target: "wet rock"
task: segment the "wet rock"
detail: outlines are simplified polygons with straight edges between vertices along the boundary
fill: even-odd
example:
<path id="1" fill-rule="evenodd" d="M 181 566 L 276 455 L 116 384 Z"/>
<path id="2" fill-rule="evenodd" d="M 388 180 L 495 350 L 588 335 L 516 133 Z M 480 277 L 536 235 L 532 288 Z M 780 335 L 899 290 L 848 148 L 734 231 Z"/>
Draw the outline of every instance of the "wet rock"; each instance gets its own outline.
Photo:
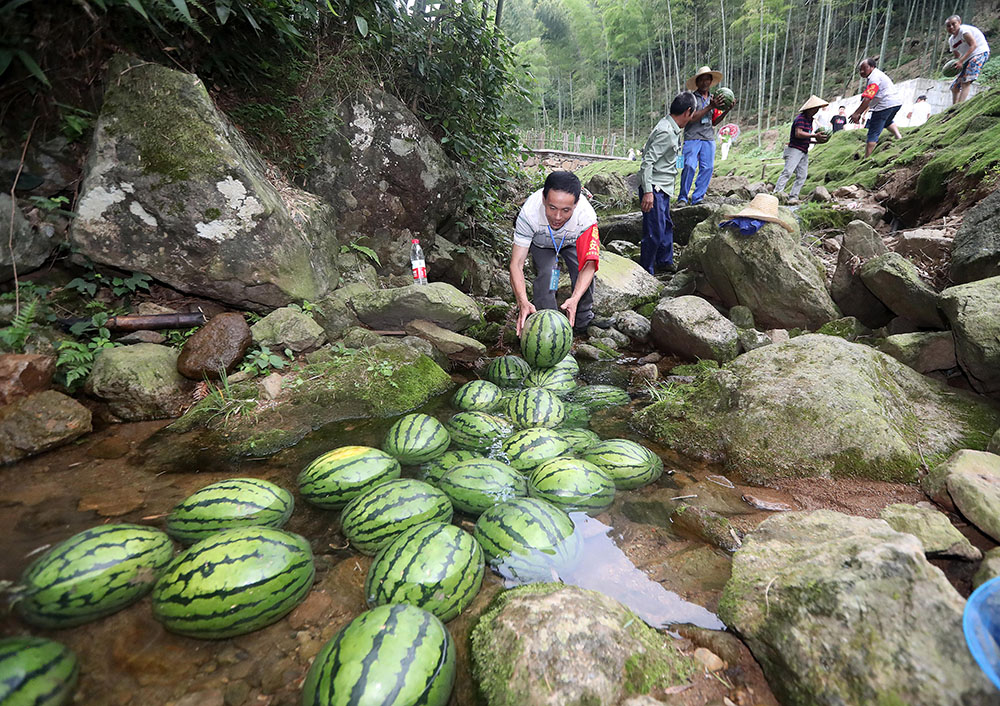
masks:
<path id="1" fill-rule="evenodd" d="M 8 464 L 68 443 L 91 431 L 91 412 L 73 399 L 53 390 L 46 390 L 18 400 L 0 408 L 0 464 Z"/>
<path id="2" fill-rule="evenodd" d="M 619 341 L 612 337 L 606 335 L 599 335 L 590 338 L 591 343 L 598 347 L 603 347 L 605 350 L 605 354 L 612 352 L 617 352 L 620 346 Z M 602 331 L 603 334 L 607 333 Z"/>
<path id="3" fill-rule="evenodd" d="M 676 297 L 694 294 L 697 289 L 697 277 L 695 273 L 684 270 L 678 272 L 666 283 L 661 291 L 661 297 Z"/>
<path id="4" fill-rule="evenodd" d="M 655 382 L 659 377 L 659 369 L 654 363 L 647 363 L 636 368 L 635 373 L 635 378 L 640 381 Z"/>
<path id="5" fill-rule="evenodd" d="M 139 343 L 145 343 L 162 344 L 166 342 L 166 336 L 155 331 L 145 330 L 133 332 L 120 337 L 115 341 L 121 345 L 131 345 Z"/>
<path id="6" fill-rule="evenodd" d="M 682 503 L 671 512 L 671 520 L 678 531 L 728 552 L 732 552 L 739 548 L 742 543 L 740 535 L 727 518 L 706 508 Z"/>
<path id="7" fill-rule="evenodd" d="M 633 261 L 603 250 L 600 256 L 600 267 L 594 278 L 594 312 L 599 316 L 612 316 L 621 311 L 633 308 L 646 301 L 655 300 L 662 288 L 661 283 Z"/>
<path id="8" fill-rule="evenodd" d="M 779 700 L 787 705 L 841 704 L 845 706 L 866 706 L 877 703 L 903 703 L 913 706 L 959 706 L 991 703 L 996 692 L 967 651 L 961 625 L 964 602 L 941 571 L 928 562 L 917 538 L 891 530 L 883 522 L 826 511 L 789 513 L 770 517 L 745 539 L 743 547 L 734 554 L 732 578 L 727 584 L 719 608 L 719 617 L 745 639 Z"/>
<path id="9" fill-rule="evenodd" d="M 880 517 L 884 520 L 896 531 L 914 535 L 919 539 L 924 548 L 925 553 L 956 557 L 970 561 L 977 561 L 983 557 L 979 549 L 973 546 L 966 537 L 953 526 L 946 515 L 929 507 L 921 507 L 902 503 L 888 506 L 881 512 Z"/>
<path id="10" fill-rule="evenodd" d="M 979 568 L 973 577 L 972 581 L 972 585 L 974 589 L 986 582 L 1000 575 L 1000 547 L 996 547 L 987 551 Z"/>
<path id="11" fill-rule="evenodd" d="M 937 370 L 947 370 L 957 366 L 954 337 L 951 331 L 910 333 L 889 336 L 878 346 L 880 350 L 919 372 L 925 373 Z"/>
<path id="12" fill-rule="evenodd" d="M 809 334 L 744 354 L 719 370 L 704 371 L 691 387 L 636 414 L 635 420 L 652 438 L 682 453 L 725 462 L 726 467 L 762 484 L 775 477 L 842 476 L 913 482 L 924 457 L 952 453 L 955 449 L 983 446 L 1000 421 L 1000 412 L 974 395 L 960 392 L 928 378 L 873 349 L 832 336 Z"/>
<path id="13" fill-rule="evenodd" d="M 613 215 L 604 217 L 602 216 L 599 223 L 601 239 L 608 242 L 619 240 L 635 244 L 640 244 L 643 236 L 642 214 L 640 211 L 630 213 Z"/>
<path id="14" fill-rule="evenodd" d="M 339 276 L 335 262 L 340 246 L 340 223 L 333 209 L 314 195 L 291 188 L 277 189 L 268 179 L 260 157 L 215 107 L 199 77 L 154 64 L 116 57 L 111 64 L 105 94 L 69 237 L 81 254 L 98 263 L 148 274 L 180 290 L 244 307 L 273 308 L 304 299 L 315 301 L 337 284 Z"/>
<path id="15" fill-rule="evenodd" d="M 955 236 L 950 267 L 950 279 L 957 283 L 967 283 L 1000 275 L 1000 191 L 995 191 L 964 214 L 962 224 Z"/>
<path id="16" fill-rule="evenodd" d="M 254 342 L 274 350 L 290 349 L 294 354 L 314 350 L 326 342 L 326 335 L 322 327 L 308 315 L 299 310 L 288 307 L 284 307 L 275 310 L 250 327 L 250 332 Z"/>
<path id="17" fill-rule="evenodd" d="M 661 300 L 654 311 L 651 323 L 652 338 L 661 352 L 689 359 L 709 359 L 725 362 L 734 359 L 738 352 L 738 331 L 734 325 L 705 300 L 694 296 L 684 296 L 678 298 Z"/>
<path id="18" fill-rule="evenodd" d="M 82 512 L 94 512 L 103 517 L 116 517 L 128 514 L 142 507 L 146 501 L 144 495 L 139 489 L 132 487 L 119 486 L 108 488 L 100 488 L 95 492 L 91 492 L 81 497 L 78 504 L 78 509 Z"/>
<path id="19" fill-rule="evenodd" d="M 618 704 L 627 694 L 662 689 L 686 682 L 696 669 L 694 661 L 678 652 L 667 638 L 648 627 L 619 603 L 599 593 L 559 584 L 534 584 L 501 593 L 491 610 L 482 616 L 472 633 L 472 652 L 474 673 L 490 706 L 534 706 L 538 705 L 581 706 L 585 704 Z"/>
<path id="20" fill-rule="evenodd" d="M 945 324 L 938 310 L 938 294 L 921 280 L 917 271 L 911 262 L 898 253 L 890 252 L 871 259 L 862 266 L 859 272 L 862 281 L 867 288 L 894 313 L 911 321 L 919 326 L 929 328 L 944 328 Z"/>
<path id="21" fill-rule="evenodd" d="M 9 193 L 0 193 L 0 221 L 3 225 L 3 231 L 8 236 L 4 238 L 4 247 L 0 248 L 0 283 L 6 282 L 14 278 L 14 264 L 19 275 L 23 275 L 40 267 L 48 257 L 52 249 L 51 234 L 42 228 L 34 229 L 21 212 L 20 204 L 14 206 Z M 8 237 L 13 245 L 13 254 L 7 246 Z"/>
<path id="22" fill-rule="evenodd" d="M 649 340 L 651 332 L 651 323 L 649 319 L 634 311 L 630 310 L 617 312 L 614 316 L 614 324 L 616 329 L 624 334 L 632 341 L 636 343 L 644 343 Z"/>
<path id="23" fill-rule="evenodd" d="M 928 229 L 917 229 L 899 234 L 894 250 L 905 257 L 912 258 L 922 258 L 937 262 L 945 260 L 949 255 L 953 241 L 945 235 L 943 231 Z"/>
<path id="24" fill-rule="evenodd" d="M 772 340 L 765 334 L 754 329 L 738 329 L 738 338 L 741 350 L 745 352 L 751 351 L 772 344 Z"/>
<path id="25" fill-rule="evenodd" d="M 737 305 L 730 308 L 729 313 L 729 317 L 733 324 L 739 328 L 748 329 L 755 329 L 755 323 L 752 310 L 745 306 Z"/>
<path id="26" fill-rule="evenodd" d="M 941 293 L 940 301 L 941 307 L 951 326 L 955 337 L 958 363 L 969 377 L 973 388 L 983 394 L 1000 394 L 1000 276 L 948 288 Z"/>
<path id="27" fill-rule="evenodd" d="M 946 482 L 947 490 L 956 508 L 975 526 L 995 540 L 1000 541 L 1000 472 L 995 468 L 995 464 L 983 464 L 978 469 L 966 466 L 955 468 L 947 475 Z"/>
<path id="28" fill-rule="evenodd" d="M 597 361 L 601 360 L 604 356 L 604 353 L 598 348 L 592 345 L 582 343 L 575 345 L 574 353 L 578 358 L 586 360 Z"/>
<path id="29" fill-rule="evenodd" d="M 993 475 L 1000 476 L 1000 456 L 987 452 L 969 449 L 961 449 L 956 451 L 948 458 L 930 470 L 920 481 L 921 489 L 936 503 L 949 512 L 956 512 L 957 509 L 950 495 L 947 483 L 950 476 L 955 473 L 961 473 L 973 476 L 988 476 Z"/>
<path id="30" fill-rule="evenodd" d="M 671 218 L 673 222 L 673 239 L 675 244 L 682 246 L 688 245 L 697 226 L 705 222 L 711 223 L 726 220 L 721 215 L 720 209 L 715 205 L 704 203 L 704 204 L 675 207 L 671 209 Z"/>
<path id="31" fill-rule="evenodd" d="M 106 402 L 112 414 L 125 421 L 140 421 L 178 417 L 190 403 L 194 383 L 181 376 L 177 369 L 178 352 L 173 348 L 152 344 L 137 344 L 132 346 L 103 349 L 97 355 L 85 386 L 87 393 Z"/>
<path id="32" fill-rule="evenodd" d="M 402 329 L 406 323 L 419 319 L 427 320 L 449 330 L 461 331 L 480 321 L 482 316 L 478 305 L 467 295 L 447 283 L 433 282 L 426 285 L 411 285 L 397 288 L 360 292 L 351 296 L 350 303 L 358 317 L 365 325 L 380 329 Z"/>
<path id="33" fill-rule="evenodd" d="M 187 340 L 181 350 L 177 363 L 178 371 L 186 377 L 194 380 L 211 379 L 218 379 L 221 371 L 232 372 L 243 359 L 252 342 L 250 327 L 242 315 L 238 313 L 226 312 L 213 317 Z"/>
<path id="34" fill-rule="evenodd" d="M 1 354 L 0 359 L 0 406 L 8 404 L 16 400 L 44 390 L 50 386 L 55 370 L 55 357 L 31 354 Z"/>
<path id="35" fill-rule="evenodd" d="M 626 347 L 632 342 L 629 336 L 613 327 L 604 329 L 594 326 L 592 326 L 587 329 L 588 336 L 614 348 L 619 349 Z"/>
<path id="36" fill-rule="evenodd" d="M 867 326 L 875 328 L 885 325 L 892 317 L 892 312 L 862 282 L 859 271 L 866 262 L 888 252 L 880 236 L 866 223 L 856 220 L 849 223 L 845 230 L 836 268 L 831 285 L 831 296 L 844 314 L 854 316 Z"/>
<path id="37" fill-rule="evenodd" d="M 429 342 L 432 346 L 450 359 L 468 362 L 472 362 L 486 355 L 487 350 L 485 345 L 474 339 L 443 328 L 429 321 L 417 320 L 406 325 L 405 330 L 410 333 Z"/>
<path id="38" fill-rule="evenodd" d="M 604 244 L 605 249 L 616 254 L 629 259 L 636 260 L 640 257 L 640 245 L 623 240 L 615 240 Z"/>

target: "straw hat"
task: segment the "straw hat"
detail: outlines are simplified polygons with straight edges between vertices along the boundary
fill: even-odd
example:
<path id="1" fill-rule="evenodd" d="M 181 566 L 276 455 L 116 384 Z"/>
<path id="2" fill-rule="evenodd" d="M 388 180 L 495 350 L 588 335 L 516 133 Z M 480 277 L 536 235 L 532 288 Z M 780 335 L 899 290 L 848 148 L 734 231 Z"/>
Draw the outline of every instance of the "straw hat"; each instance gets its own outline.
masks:
<path id="1" fill-rule="evenodd" d="M 811 95 L 809 99 L 802 105 L 799 112 L 803 112 L 813 108 L 822 108 L 828 106 L 829 103 L 814 95 Z"/>
<path id="2" fill-rule="evenodd" d="M 703 74 L 710 74 L 712 77 L 711 87 L 719 84 L 722 80 L 722 72 L 714 71 L 707 65 L 698 69 L 698 71 L 690 78 L 686 81 L 686 88 L 689 90 L 697 90 L 696 79 Z"/>
<path id="3" fill-rule="evenodd" d="M 790 232 L 794 232 L 793 227 L 781 219 L 779 215 L 779 203 L 777 197 L 769 194 L 760 193 L 756 195 L 749 204 L 738 213 L 734 214 L 733 218 L 742 217 L 765 221 L 780 225 Z"/>

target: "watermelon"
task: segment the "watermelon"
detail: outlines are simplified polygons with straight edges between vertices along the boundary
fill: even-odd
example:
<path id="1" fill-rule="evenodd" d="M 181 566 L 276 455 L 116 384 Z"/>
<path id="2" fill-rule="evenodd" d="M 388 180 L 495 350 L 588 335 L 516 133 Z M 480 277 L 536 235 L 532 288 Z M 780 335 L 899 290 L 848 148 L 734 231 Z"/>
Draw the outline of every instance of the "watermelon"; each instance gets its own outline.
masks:
<path id="1" fill-rule="evenodd" d="M 584 405 L 572 402 L 564 402 L 564 410 L 565 416 L 560 428 L 563 429 L 578 429 L 588 427 L 590 423 L 591 413 Z"/>
<path id="2" fill-rule="evenodd" d="M 419 467 L 416 475 L 417 479 L 436 486 L 445 472 L 456 464 L 460 462 L 482 457 L 478 452 L 464 449 L 454 449 L 446 452 L 435 459 Z"/>
<path id="3" fill-rule="evenodd" d="M 281 528 L 291 516 L 294 506 L 293 496 L 287 490 L 267 481 L 251 478 L 235 478 L 211 484 L 200 489 L 172 509 L 166 519 L 166 531 L 173 538 L 185 544 L 191 544 L 219 531 L 236 527 L 259 526 Z"/>
<path id="4" fill-rule="evenodd" d="M 580 386 L 567 393 L 566 400 L 584 405 L 590 412 L 607 407 L 628 404 L 631 400 L 626 390 L 612 385 L 589 385 L 587 386 Z"/>
<path id="5" fill-rule="evenodd" d="M 663 462 L 657 455 L 642 445 L 628 439 L 609 439 L 595 444 L 588 449 L 582 458 L 600 468 L 611 478 L 617 489 L 635 489 L 656 481 L 663 473 Z"/>
<path id="6" fill-rule="evenodd" d="M 580 374 L 580 367 L 578 362 L 572 354 L 567 354 L 563 359 L 552 368 L 568 370 L 574 377 Z"/>
<path id="7" fill-rule="evenodd" d="M 558 395 L 563 396 L 575 388 L 577 384 L 572 372 L 566 368 L 556 367 L 532 371 L 525 379 L 524 387 L 536 387 L 548 390 Z"/>
<path id="8" fill-rule="evenodd" d="M 546 501 L 536 498 L 516 498 L 484 511 L 477 521 L 473 534 L 482 547 L 488 564 L 505 577 L 523 582 L 556 580 L 560 572 L 571 570 L 579 559 L 581 548 L 579 535 L 575 532 L 574 523 L 566 512 Z"/>
<path id="9" fill-rule="evenodd" d="M 454 525 L 443 523 L 427 523 L 407 530 L 385 546 L 376 557 L 369 570 L 365 584 L 365 593 L 370 607 L 394 603 L 406 603 L 428 611 L 444 621 L 451 620 L 469 605 L 479 591 L 485 572 L 485 562 L 482 550 L 478 543 L 469 533 Z"/>
<path id="10" fill-rule="evenodd" d="M 521 335 L 521 350 L 524 360 L 533 368 L 549 368 L 555 366 L 569 353 L 573 337 L 572 329 L 567 318 L 558 310 L 546 309 L 531 314 L 525 321 Z"/>
<path id="11" fill-rule="evenodd" d="M 554 393 L 538 388 L 528 388 L 521 391 L 508 402 L 507 412 L 514 425 L 518 428 L 538 427 L 553 428 L 563 423 L 565 416 L 565 409 L 563 403 Z"/>
<path id="12" fill-rule="evenodd" d="M 517 356 L 510 355 L 499 357 L 490 362 L 486 372 L 486 376 L 488 380 L 502 388 L 520 387 L 524 378 L 531 372 L 531 366 L 523 359 Z"/>
<path id="13" fill-rule="evenodd" d="M 713 94 L 721 96 L 723 103 L 723 109 L 726 110 L 732 108 L 736 101 L 734 92 L 730 88 L 719 86 L 712 89 Z"/>
<path id="14" fill-rule="evenodd" d="M 174 545 L 165 533 L 155 528 L 131 524 L 113 524 L 95 527 L 81 532 L 56 545 L 27 567 L 12 591 L 15 612 L 28 623 L 42 628 L 64 628 L 79 625 L 111 614 L 138 600 L 152 589 L 157 577 L 170 563 Z"/>
<path id="15" fill-rule="evenodd" d="M 962 71 L 962 63 L 953 58 L 946 62 L 942 67 L 942 74 L 946 77 L 951 78 L 957 76 Z"/>
<path id="16" fill-rule="evenodd" d="M 411 479 L 397 479 L 368 490 L 355 498 L 344 508 L 341 519 L 341 531 L 355 549 L 367 555 L 373 555 L 386 544 L 406 529 L 428 522 L 450 522 L 453 512 L 452 504 L 444 492 L 425 482 Z"/>
<path id="17" fill-rule="evenodd" d="M 440 489 L 446 493 L 456 508 L 471 515 L 477 515 L 496 504 L 515 497 L 527 496 L 527 487 L 525 479 L 512 467 L 498 460 L 483 458 L 462 462 L 455 465 L 443 475 L 439 484 Z"/>
<path id="18" fill-rule="evenodd" d="M 577 454 L 582 454 L 594 445 L 600 442 L 600 437 L 594 432 L 588 429 L 572 428 L 559 428 L 559 434 L 570 444 L 570 452 Z"/>
<path id="19" fill-rule="evenodd" d="M 455 446 L 465 449 L 477 451 L 488 451 L 491 447 L 498 446 L 512 431 L 511 425 L 504 419 L 498 416 L 480 412 L 459 412 L 451 417 L 446 425 Z"/>
<path id="20" fill-rule="evenodd" d="M 200 541 L 176 558 L 157 582 L 152 595 L 154 617 L 170 631 L 187 636 L 206 639 L 227 638 L 252 632 L 278 621 L 305 598 L 313 582 L 315 571 L 313 556 L 309 543 L 299 535 L 273 528 L 250 527 L 225 530 Z"/>
<path id="21" fill-rule="evenodd" d="M 431 460 L 445 452 L 451 442 L 448 432 L 440 421 L 426 414 L 408 414 L 401 418 L 391 426 L 383 443 L 383 450 L 394 457 L 402 464 L 420 464 Z"/>
<path id="22" fill-rule="evenodd" d="M 339 509 L 365 490 L 387 481 L 401 477 L 400 461 L 380 450 L 365 446 L 344 446 L 330 451 L 318 457 L 302 470 L 298 477 L 299 492 L 308 503 L 326 509 Z"/>
<path id="23" fill-rule="evenodd" d="M 502 392 L 500 387 L 493 383 L 485 380 L 475 380 L 462 385 L 456 392 L 452 399 L 453 407 L 463 411 L 476 411 L 489 412 L 500 404 Z"/>
<path id="24" fill-rule="evenodd" d="M 572 458 L 558 458 L 546 462 L 534 470 L 529 477 L 529 495 L 545 500 L 568 512 L 579 511 L 595 514 L 607 509 L 613 501 L 615 492 L 615 485 L 605 472 L 588 461 Z"/>
<path id="25" fill-rule="evenodd" d="M 454 683 L 456 670 L 455 648 L 449 633 L 440 620 L 429 612 L 407 604 L 389 604 L 362 613 L 324 645 L 311 666 L 302 689 L 302 706 L 417 706 L 444 706 L 448 703 Z"/>
<path id="26" fill-rule="evenodd" d="M 527 472 L 544 462 L 566 453 L 569 449 L 570 445 L 562 431 L 556 431 L 544 428 L 527 428 L 514 433 L 504 442 L 503 449 L 510 466 L 521 472 Z"/>
<path id="27" fill-rule="evenodd" d="M 71 703 L 78 676 L 78 660 L 73 652 L 58 642 L 38 637 L 25 636 L 0 639 L 0 703 L 4 706 L 62 706 Z"/>

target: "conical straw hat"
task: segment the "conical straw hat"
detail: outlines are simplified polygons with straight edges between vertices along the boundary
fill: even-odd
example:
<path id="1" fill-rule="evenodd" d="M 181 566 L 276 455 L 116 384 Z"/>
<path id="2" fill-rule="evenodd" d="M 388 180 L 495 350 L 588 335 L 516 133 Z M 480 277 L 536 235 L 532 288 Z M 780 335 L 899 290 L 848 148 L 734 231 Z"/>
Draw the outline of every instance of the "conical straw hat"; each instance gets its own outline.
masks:
<path id="1" fill-rule="evenodd" d="M 717 71 L 713 71 L 708 65 L 700 67 L 695 74 L 686 81 L 686 88 L 689 90 L 697 90 L 696 79 L 703 74 L 711 74 L 712 78 L 711 86 L 714 86 L 718 84 L 722 81 L 722 73 Z"/>
<path id="2" fill-rule="evenodd" d="M 793 227 L 780 218 L 779 213 L 779 203 L 777 197 L 764 193 L 755 195 L 750 203 L 739 212 L 734 214 L 733 218 L 741 217 L 765 221 L 780 225 L 790 232 L 794 231 Z"/>
<path id="3" fill-rule="evenodd" d="M 829 105 L 829 103 L 814 95 L 811 95 L 809 99 L 802 105 L 799 112 L 803 112 L 812 108 L 822 108 Z"/>

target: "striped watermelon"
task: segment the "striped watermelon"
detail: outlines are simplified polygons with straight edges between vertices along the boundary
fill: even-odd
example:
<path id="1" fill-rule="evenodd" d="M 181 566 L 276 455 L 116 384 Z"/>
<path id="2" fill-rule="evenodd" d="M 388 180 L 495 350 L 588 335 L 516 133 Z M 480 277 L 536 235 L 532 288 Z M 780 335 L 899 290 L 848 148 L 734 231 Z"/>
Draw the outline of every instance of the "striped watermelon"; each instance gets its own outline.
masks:
<path id="1" fill-rule="evenodd" d="M 419 467 L 416 475 L 417 479 L 436 486 L 445 472 L 458 463 L 476 458 L 483 458 L 478 452 L 464 449 L 454 449 L 446 452 L 435 459 Z"/>
<path id="2" fill-rule="evenodd" d="M 579 559 L 581 544 L 573 522 L 567 513 L 548 502 L 535 498 L 516 498 L 488 509 L 481 514 L 475 526 L 474 535 L 482 547 L 488 564 L 505 577 L 523 582 L 556 580 L 560 572 L 570 570 Z"/>
<path id="3" fill-rule="evenodd" d="M 618 489 L 635 489 L 656 481 L 663 472 L 663 460 L 647 448 L 633 441 L 625 439 L 611 439 L 600 442 L 589 448 L 584 456 L 586 460 L 602 469 L 611 479 Z"/>
<path id="4" fill-rule="evenodd" d="M 521 350 L 524 360 L 533 368 L 550 368 L 560 362 L 569 352 L 572 344 L 573 332 L 568 320 L 562 313 L 556 310 L 546 309 L 531 314 L 525 321 L 521 336 Z"/>
<path id="5" fill-rule="evenodd" d="M 300 535 L 262 526 L 221 531 L 197 543 L 176 558 L 157 582 L 152 595 L 154 617 L 170 631 L 187 636 L 208 639 L 228 638 L 258 630 L 279 620 L 303 600 L 311 587 L 315 571 L 313 556 L 309 543 Z"/>
<path id="6" fill-rule="evenodd" d="M 173 538 L 185 544 L 191 544 L 219 531 L 238 527 L 261 526 L 281 528 L 293 513 L 294 499 L 288 491 L 270 482 L 252 478 L 235 478 L 211 484 L 200 489 L 172 509 L 166 520 L 166 531 Z"/>
<path id="7" fill-rule="evenodd" d="M 111 614 L 138 600 L 152 589 L 157 577 L 171 561 L 174 545 L 165 533 L 155 528 L 130 524 L 101 525 L 83 531 L 58 544 L 29 565 L 12 591 L 15 612 L 28 623 L 42 628 L 64 628 L 82 624 Z"/>
<path id="8" fill-rule="evenodd" d="M 580 374 L 580 367 L 578 362 L 572 354 L 568 354 L 553 367 L 556 369 L 568 370 L 574 377 Z"/>
<path id="9" fill-rule="evenodd" d="M 326 509 L 339 509 L 365 490 L 387 481 L 401 477 L 400 461 L 380 450 L 365 446 L 344 446 L 330 451 L 318 457 L 302 470 L 298 477 L 299 492 L 306 501 L 313 505 Z"/>
<path id="10" fill-rule="evenodd" d="M 564 422 L 565 410 L 563 403 L 554 393 L 538 388 L 528 388 L 520 392 L 509 401 L 507 411 L 509 417 L 516 427 L 521 429 L 536 427 L 555 428 Z"/>
<path id="11" fill-rule="evenodd" d="M 363 493 L 355 498 L 344 508 L 341 519 L 341 531 L 355 549 L 367 555 L 373 555 L 387 543 L 408 528 L 429 522 L 450 522 L 453 512 L 452 504 L 445 493 L 425 482 L 411 479 L 397 479 L 382 484 Z"/>
<path id="12" fill-rule="evenodd" d="M 394 603 L 406 603 L 428 611 L 444 621 L 451 620 L 469 605 L 479 591 L 485 572 L 484 555 L 478 543 L 469 533 L 454 525 L 442 523 L 427 523 L 407 530 L 389 543 L 381 550 L 370 567 L 365 584 L 365 593 L 370 607 Z"/>
<path id="13" fill-rule="evenodd" d="M 565 417 L 560 427 L 563 428 L 576 429 L 588 427 L 590 423 L 591 413 L 585 406 L 574 402 L 564 402 Z"/>
<path id="14" fill-rule="evenodd" d="M 73 652 L 60 643 L 39 637 L 24 636 L 0 639 L 0 703 L 4 706 L 62 706 L 71 703 L 78 676 L 78 660 Z"/>
<path id="15" fill-rule="evenodd" d="M 427 462 L 444 453 L 450 444 L 451 440 L 443 424 L 435 418 L 425 414 L 406 414 L 390 427 L 382 446 L 383 450 L 394 457 L 402 464 L 417 464 Z"/>
<path id="16" fill-rule="evenodd" d="M 571 371 L 565 368 L 554 367 L 546 369 L 535 370 L 526 377 L 524 383 L 524 387 L 536 387 L 548 390 L 560 396 L 564 396 L 576 387 L 577 383 Z"/>
<path id="17" fill-rule="evenodd" d="M 531 371 L 531 366 L 523 359 L 517 356 L 510 355 L 499 357 L 493 360 L 487 368 L 486 375 L 488 380 L 502 388 L 520 387 L 524 379 Z"/>
<path id="18" fill-rule="evenodd" d="M 562 431 L 556 431 L 544 428 L 529 428 L 515 432 L 504 442 L 503 449 L 511 467 L 522 472 L 527 472 L 544 462 L 566 453 L 569 449 L 570 445 Z"/>
<path id="19" fill-rule="evenodd" d="M 545 500 L 568 512 L 579 511 L 595 514 L 607 509 L 613 501 L 615 492 L 615 485 L 605 472 L 595 465 L 584 460 L 572 458 L 557 458 L 542 464 L 532 472 L 529 478 L 529 495 Z"/>
<path id="20" fill-rule="evenodd" d="M 453 407 L 463 411 L 477 411 L 488 412 L 496 408 L 500 403 L 502 395 L 501 388 L 495 384 L 486 380 L 475 380 L 462 385 L 456 392 L 452 399 Z"/>
<path id="21" fill-rule="evenodd" d="M 495 459 L 483 458 L 463 462 L 455 465 L 443 475 L 439 485 L 440 489 L 447 494 L 456 508 L 469 514 L 477 515 L 492 506 L 515 497 L 527 496 L 527 487 L 525 479 L 515 469 L 504 463 Z"/>
<path id="22" fill-rule="evenodd" d="M 417 706 L 446 706 L 454 684 L 456 669 L 455 648 L 450 634 L 438 618 L 425 610 L 406 604 L 389 604 L 364 612 L 345 627 L 321 649 L 307 675 L 302 692 L 302 706 Z"/>
<path id="23" fill-rule="evenodd" d="M 511 425 L 504 419 L 498 416 L 480 412 L 459 412 L 451 417 L 446 425 L 454 445 L 464 449 L 484 452 L 495 446 L 499 445 L 512 431 Z"/>
<path id="24" fill-rule="evenodd" d="M 600 442 L 600 437 L 594 432 L 588 429 L 574 428 L 561 428 L 558 433 L 569 443 L 571 453 L 582 454 L 594 445 Z"/>
<path id="25" fill-rule="evenodd" d="M 626 390 L 612 385 L 590 385 L 577 387 L 566 395 L 566 400 L 584 405 L 590 412 L 607 407 L 628 404 L 631 400 Z"/>

